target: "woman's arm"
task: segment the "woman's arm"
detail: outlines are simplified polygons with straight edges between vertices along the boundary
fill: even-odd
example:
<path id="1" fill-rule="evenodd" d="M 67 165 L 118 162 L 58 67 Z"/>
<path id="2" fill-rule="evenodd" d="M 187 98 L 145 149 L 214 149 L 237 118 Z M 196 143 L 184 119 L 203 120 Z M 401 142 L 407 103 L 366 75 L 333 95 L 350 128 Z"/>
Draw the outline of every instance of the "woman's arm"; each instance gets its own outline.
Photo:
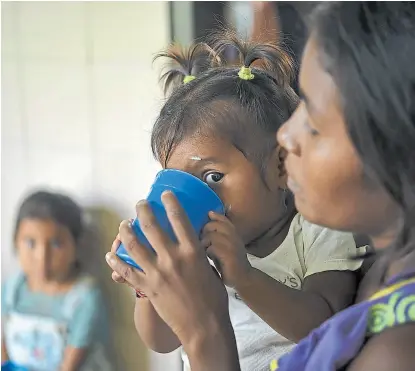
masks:
<path id="1" fill-rule="evenodd" d="M 252 4 L 254 15 L 253 28 L 251 38 L 254 42 L 263 43 L 271 42 L 275 44 L 279 42 L 279 35 L 280 29 L 279 25 L 278 18 L 276 3 L 272 2 L 254 1 Z"/>
<path id="2" fill-rule="evenodd" d="M 253 27 L 251 38 L 254 42 L 262 43 L 269 43 L 278 44 L 280 38 L 279 37 L 280 30 L 276 5 L 274 2 L 270 2 L 254 1 L 252 4 L 254 12 L 254 16 Z M 263 67 L 263 62 L 259 60 L 253 63 L 253 66 L 259 68 Z"/>
<path id="3" fill-rule="evenodd" d="M 195 332 L 189 339 L 184 342 L 184 348 L 189 358 L 192 371 L 240 371 L 240 367 L 234 334 L 230 321 L 223 322 L 211 322 L 209 326 L 204 330 L 199 332 Z"/>

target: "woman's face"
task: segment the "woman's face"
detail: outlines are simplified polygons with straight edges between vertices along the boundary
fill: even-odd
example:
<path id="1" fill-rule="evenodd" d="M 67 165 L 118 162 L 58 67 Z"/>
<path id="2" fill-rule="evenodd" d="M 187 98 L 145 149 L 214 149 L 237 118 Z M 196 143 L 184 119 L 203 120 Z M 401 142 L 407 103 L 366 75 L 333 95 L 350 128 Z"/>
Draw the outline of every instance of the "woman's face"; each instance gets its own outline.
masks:
<path id="1" fill-rule="evenodd" d="M 348 135 L 345 121 L 342 111 L 340 96 L 332 77 L 325 71 L 320 63 L 318 46 L 312 36 L 308 42 L 304 51 L 300 76 L 301 103 L 293 115 L 280 129 L 277 136 L 279 142 L 287 151 L 286 167 L 288 174 L 288 186 L 294 192 L 296 205 L 300 213 L 311 222 L 339 230 L 351 231 L 370 235 L 377 246 L 387 245 L 396 234 L 399 217 L 399 209 L 380 185 L 370 178 L 364 173 L 362 164 Z"/>

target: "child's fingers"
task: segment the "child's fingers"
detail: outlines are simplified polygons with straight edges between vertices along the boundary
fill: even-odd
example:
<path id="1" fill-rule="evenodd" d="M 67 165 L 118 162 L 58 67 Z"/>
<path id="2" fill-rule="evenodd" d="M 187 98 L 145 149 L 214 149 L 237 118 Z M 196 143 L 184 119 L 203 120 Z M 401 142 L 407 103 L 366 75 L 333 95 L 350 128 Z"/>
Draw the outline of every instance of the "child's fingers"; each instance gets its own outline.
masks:
<path id="1" fill-rule="evenodd" d="M 212 232 L 214 233 L 209 233 L 203 236 L 201 240 L 201 244 L 204 249 L 208 251 L 214 252 L 218 257 L 224 257 L 229 256 L 230 251 L 232 256 L 235 246 L 227 236 L 216 232 Z"/>
<path id="2" fill-rule="evenodd" d="M 212 243 L 210 238 L 207 236 L 203 238 L 202 238 L 200 242 L 201 243 L 201 247 L 204 249 L 206 249 L 211 246 Z"/>
<path id="3" fill-rule="evenodd" d="M 225 235 L 229 237 L 233 235 L 234 231 L 232 226 L 228 224 L 221 221 L 211 221 L 206 224 L 202 231 L 202 236 L 203 236 L 208 233 L 217 233 Z"/>
<path id="4" fill-rule="evenodd" d="M 203 248 L 206 248 L 213 244 L 217 244 L 219 242 L 223 243 L 225 241 L 230 241 L 229 235 L 228 235 L 216 230 L 208 231 L 210 230 L 204 230 L 201 235 L 200 238 L 200 242 Z"/>
<path id="5" fill-rule="evenodd" d="M 211 211 L 210 211 L 208 215 L 209 215 L 210 220 L 215 221 L 219 221 L 227 224 L 233 227 L 233 225 L 229 218 L 224 215 Z"/>

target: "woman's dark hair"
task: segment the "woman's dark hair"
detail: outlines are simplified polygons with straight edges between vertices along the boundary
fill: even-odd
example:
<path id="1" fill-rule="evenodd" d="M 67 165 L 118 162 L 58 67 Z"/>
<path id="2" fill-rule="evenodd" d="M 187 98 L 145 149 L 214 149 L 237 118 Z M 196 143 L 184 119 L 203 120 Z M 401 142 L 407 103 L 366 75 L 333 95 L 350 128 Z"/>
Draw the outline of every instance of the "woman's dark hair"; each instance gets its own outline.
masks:
<path id="1" fill-rule="evenodd" d="M 24 219 L 32 219 L 51 220 L 62 226 L 68 228 L 75 242 L 78 242 L 83 233 L 82 212 L 80 207 L 70 198 L 62 194 L 43 191 L 38 191 L 31 194 L 24 199 L 18 212 L 14 233 L 14 237 L 16 238 L 20 224 Z"/>
<path id="2" fill-rule="evenodd" d="M 197 44 L 184 53 L 172 49 L 156 57 L 168 57 L 176 65 L 161 76 L 165 83 L 165 91 L 172 91 L 161 111 L 154 125 L 151 138 L 152 151 L 157 160 L 166 165 L 173 149 L 184 139 L 196 133 L 203 135 L 211 132 L 228 140 L 263 171 L 265 166 L 265 160 L 276 146 L 276 131 L 291 115 L 297 106 L 298 98 L 290 86 L 294 73 L 294 68 L 290 57 L 277 45 L 252 43 L 240 41 L 231 30 L 212 36 L 210 46 L 203 44 Z M 231 66 L 222 61 L 220 56 L 224 48 L 229 46 L 235 48 L 240 55 L 240 64 Z M 242 66 L 249 67 L 256 61 L 262 61 L 263 69 L 252 67 L 253 80 L 243 80 L 237 75 Z M 187 76 L 196 76 L 192 81 L 183 84 L 183 79 Z"/>
<path id="3" fill-rule="evenodd" d="M 359 154 L 367 174 L 379 182 L 401 208 L 404 215 L 404 225 L 398 241 L 392 246 L 389 252 L 402 257 L 414 249 L 415 239 L 415 70 L 415 7 L 413 2 L 345 2 L 327 3 L 319 7 L 314 15 L 311 25 L 311 36 L 316 42 L 321 53 L 321 63 L 334 80 L 339 90 L 348 132 L 353 143 Z"/>

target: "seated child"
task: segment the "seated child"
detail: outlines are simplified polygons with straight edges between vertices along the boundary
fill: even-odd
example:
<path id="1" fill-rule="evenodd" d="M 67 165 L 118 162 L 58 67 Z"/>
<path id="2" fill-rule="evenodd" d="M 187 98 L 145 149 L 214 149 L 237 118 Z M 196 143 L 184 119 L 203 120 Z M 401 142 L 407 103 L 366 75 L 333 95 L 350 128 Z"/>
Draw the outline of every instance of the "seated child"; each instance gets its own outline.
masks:
<path id="1" fill-rule="evenodd" d="M 107 370 L 111 369 L 104 352 L 104 346 L 108 336 L 108 324 L 100 291 L 93 278 L 83 274 L 77 256 L 78 244 L 83 232 L 82 215 L 80 207 L 68 197 L 60 194 L 40 191 L 28 196 L 23 202 L 18 212 L 14 236 L 15 245 L 21 269 L 15 276 L 6 281 L 2 288 L 2 315 L 3 321 L 2 362 L 9 361 L 32 370 L 40 371 L 71 370 Z"/>

